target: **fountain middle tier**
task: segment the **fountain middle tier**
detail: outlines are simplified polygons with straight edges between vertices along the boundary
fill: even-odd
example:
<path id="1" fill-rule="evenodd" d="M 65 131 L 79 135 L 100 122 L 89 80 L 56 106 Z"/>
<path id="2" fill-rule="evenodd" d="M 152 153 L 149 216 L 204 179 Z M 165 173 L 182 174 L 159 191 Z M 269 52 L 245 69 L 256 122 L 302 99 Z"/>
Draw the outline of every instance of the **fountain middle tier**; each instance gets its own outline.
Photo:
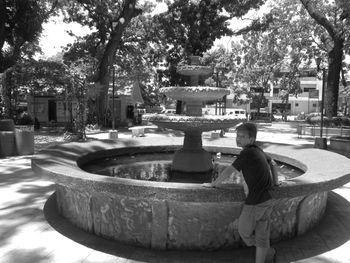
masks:
<path id="1" fill-rule="evenodd" d="M 211 115 L 197 116 L 174 115 L 156 114 L 157 115 L 144 116 L 143 119 L 152 123 L 162 128 L 166 128 L 175 130 L 179 130 L 184 132 L 199 131 L 199 132 L 217 130 L 226 129 L 235 126 L 240 123 L 246 120 L 242 119 L 239 119 L 233 116 L 228 115 L 222 116 Z"/>
<path id="2" fill-rule="evenodd" d="M 168 87 L 162 88 L 161 87 L 160 92 L 169 97 L 173 99 L 184 101 L 191 101 L 202 102 L 220 99 L 221 98 L 226 95 L 230 95 L 230 90 L 223 88 L 212 87 L 202 86 L 175 86 L 173 87 Z"/>

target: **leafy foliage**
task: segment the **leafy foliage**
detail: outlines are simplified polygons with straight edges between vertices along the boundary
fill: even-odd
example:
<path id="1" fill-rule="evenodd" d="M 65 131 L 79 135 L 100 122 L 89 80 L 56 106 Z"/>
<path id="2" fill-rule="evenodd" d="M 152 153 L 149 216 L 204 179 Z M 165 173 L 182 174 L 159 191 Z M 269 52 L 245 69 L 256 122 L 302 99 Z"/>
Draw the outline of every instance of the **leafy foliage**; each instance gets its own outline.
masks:
<path id="1" fill-rule="evenodd" d="M 318 58 L 322 58 L 321 68 L 327 68 L 328 73 L 326 81 L 327 85 L 325 95 L 325 107 L 327 117 L 336 116 L 337 112 L 337 105 L 339 90 L 340 72 L 344 76 L 347 66 L 344 60 L 344 51 L 349 54 L 349 9 L 349 5 L 343 1 L 319 1 L 311 0 L 287 1 L 279 0 L 272 10 L 273 17 L 278 20 L 284 30 L 281 35 L 281 39 L 288 39 L 294 49 L 295 48 L 301 59 L 308 66 Z"/>
<path id="2" fill-rule="evenodd" d="M 18 61 L 24 57 L 31 58 L 36 52 L 40 51 L 38 44 L 38 40 L 42 30 L 42 25 L 55 10 L 58 1 L 44 0 L 40 1 L 34 0 L 0 0 L 0 72 L 2 72 L 13 65 Z"/>
<path id="3" fill-rule="evenodd" d="M 64 64 L 51 61 L 43 61 L 29 61 L 21 63 L 18 63 L 5 71 L 2 77 L 2 84 L 3 88 L 0 95 L 5 105 L 5 115 L 8 119 L 13 116 L 19 97 L 29 93 L 34 94 L 44 93 L 47 94 L 58 94 L 64 91 L 66 86 L 70 84 L 71 79 L 67 68 Z"/>
<path id="4" fill-rule="evenodd" d="M 176 72 L 176 66 L 187 54 L 201 54 L 206 50 L 211 47 L 215 39 L 231 32 L 228 28 L 228 19 L 233 16 L 240 16 L 248 12 L 250 8 L 255 8 L 262 4 L 264 0 L 234 1 L 211 1 L 207 0 L 195 1 L 184 0 L 167 2 L 169 8 L 168 11 L 152 18 L 149 13 L 154 6 L 147 2 L 141 5 L 135 6 L 135 0 L 116 1 L 102 1 L 80 0 L 72 2 L 67 1 L 66 13 L 68 21 L 74 21 L 90 27 L 92 32 L 70 47 L 70 51 L 66 53 L 65 59 L 73 60 L 88 55 L 98 61 L 93 79 L 103 85 L 103 91 L 99 95 L 99 108 L 106 105 L 106 92 L 111 75 L 113 63 L 118 65 L 117 74 L 117 86 L 121 87 L 126 82 L 130 82 L 130 78 L 137 78 L 148 86 L 176 85 L 185 82 Z M 161 70 L 155 71 L 162 64 L 166 67 Z M 157 72 L 161 76 L 158 78 L 153 77 Z M 227 16 L 222 12 L 225 8 Z"/>

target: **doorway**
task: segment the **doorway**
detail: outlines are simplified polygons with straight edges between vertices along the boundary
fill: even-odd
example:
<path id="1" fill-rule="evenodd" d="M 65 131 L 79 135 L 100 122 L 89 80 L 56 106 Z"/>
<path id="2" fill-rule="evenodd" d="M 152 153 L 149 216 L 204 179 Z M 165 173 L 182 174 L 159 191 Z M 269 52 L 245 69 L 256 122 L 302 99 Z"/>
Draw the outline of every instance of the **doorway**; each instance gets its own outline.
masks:
<path id="1" fill-rule="evenodd" d="M 57 121 L 57 114 L 56 101 L 54 100 L 48 100 L 48 121 Z"/>

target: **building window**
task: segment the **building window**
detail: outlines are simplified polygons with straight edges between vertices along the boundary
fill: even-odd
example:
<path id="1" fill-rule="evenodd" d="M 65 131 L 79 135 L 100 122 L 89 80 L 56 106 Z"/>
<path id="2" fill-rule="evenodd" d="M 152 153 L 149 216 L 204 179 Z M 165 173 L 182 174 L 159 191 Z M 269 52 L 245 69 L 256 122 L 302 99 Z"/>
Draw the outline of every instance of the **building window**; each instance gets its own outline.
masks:
<path id="1" fill-rule="evenodd" d="M 295 103 L 295 106 L 298 107 L 300 105 L 297 103 Z"/>
<path id="2" fill-rule="evenodd" d="M 309 92 L 317 89 L 315 88 L 304 88 L 304 92 Z"/>
<path id="3" fill-rule="evenodd" d="M 312 103 L 314 104 L 311 106 L 316 107 L 316 103 Z"/>
<path id="4" fill-rule="evenodd" d="M 309 92 L 310 90 L 314 90 L 318 87 L 317 86 L 316 84 L 302 84 L 301 87 L 302 88 L 304 92 Z"/>

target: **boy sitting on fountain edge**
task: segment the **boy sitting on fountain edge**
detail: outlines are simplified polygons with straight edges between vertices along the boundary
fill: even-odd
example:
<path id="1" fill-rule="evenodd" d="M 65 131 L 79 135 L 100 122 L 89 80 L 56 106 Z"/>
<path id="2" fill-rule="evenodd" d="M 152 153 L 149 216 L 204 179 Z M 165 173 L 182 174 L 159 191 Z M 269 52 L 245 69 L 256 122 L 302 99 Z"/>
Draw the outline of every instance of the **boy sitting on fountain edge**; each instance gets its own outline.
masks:
<path id="1" fill-rule="evenodd" d="M 253 123 L 246 122 L 236 128 L 237 133 L 236 140 L 237 146 L 243 148 L 236 160 L 228 167 L 222 171 L 214 182 L 203 184 L 206 187 L 218 187 L 233 174 L 237 177 L 243 175 L 243 185 L 245 189 L 246 199 L 242 209 L 238 224 L 238 231 L 242 239 L 247 246 L 255 246 L 256 250 L 255 263 L 271 262 L 275 262 L 276 258 L 276 252 L 274 248 L 270 247 L 270 217 L 273 207 L 273 202 L 269 191 L 273 186 L 278 185 L 278 180 L 276 168 L 276 163 L 256 144 L 257 126 Z"/>

